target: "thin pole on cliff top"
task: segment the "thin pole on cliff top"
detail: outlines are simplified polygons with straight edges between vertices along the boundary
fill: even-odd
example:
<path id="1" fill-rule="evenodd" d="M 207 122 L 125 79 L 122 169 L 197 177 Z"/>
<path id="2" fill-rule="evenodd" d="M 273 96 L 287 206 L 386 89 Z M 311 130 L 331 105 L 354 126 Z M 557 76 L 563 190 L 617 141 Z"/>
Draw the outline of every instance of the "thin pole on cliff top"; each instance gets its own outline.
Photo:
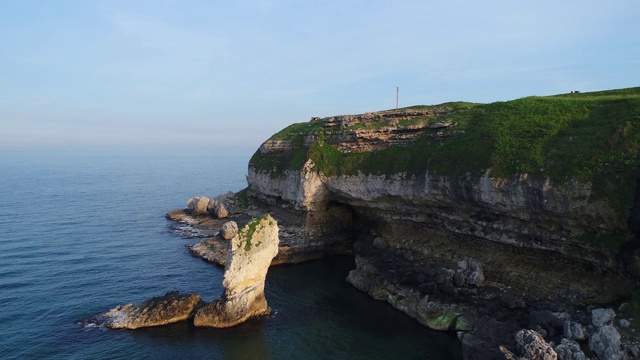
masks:
<path id="1" fill-rule="evenodd" d="M 397 85 L 396 90 L 396 111 L 398 108 L 398 104 L 399 92 L 399 88 Z"/>

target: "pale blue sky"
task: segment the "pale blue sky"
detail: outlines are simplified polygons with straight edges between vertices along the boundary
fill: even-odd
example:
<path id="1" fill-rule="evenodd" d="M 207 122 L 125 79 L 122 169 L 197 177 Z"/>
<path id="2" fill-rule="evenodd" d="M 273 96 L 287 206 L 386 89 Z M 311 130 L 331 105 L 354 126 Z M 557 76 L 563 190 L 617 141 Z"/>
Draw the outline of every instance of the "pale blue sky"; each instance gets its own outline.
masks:
<path id="1" fill-rule="evenodd" d="M 76 0 L 40 1 L 0 0 L 0 150 L 27 149 L 99 150 L 120 149 L 153 149 L 201 151 L 257 148 L 262 141 L 290 123 L 306 121 L 311 117 L 376 111 L 395 107 L 395 87 L 400 86 L 400 105 L 435 104 L 450 101 L 494 102 L 532 95 L 548 95 L 576 90 L 587 91 L 640 86 L 640 1 L 546 1 L 401 1 L 332 1 L 103 1 Z"/>

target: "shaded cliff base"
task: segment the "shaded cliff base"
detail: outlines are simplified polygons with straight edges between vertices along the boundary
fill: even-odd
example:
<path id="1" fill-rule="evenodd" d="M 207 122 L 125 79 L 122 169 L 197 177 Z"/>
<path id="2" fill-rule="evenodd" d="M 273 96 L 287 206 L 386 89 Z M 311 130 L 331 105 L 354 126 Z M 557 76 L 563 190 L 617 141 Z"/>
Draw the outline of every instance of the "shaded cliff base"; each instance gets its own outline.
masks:
<path id="1" fill-rule="evenodd" d="M 518 250 L 499 243 L 475 242 L 470 238 L 445 236 L 432 229 L 417 228 L 410 222 L 388 222 L 367 217 L 366 211 L 351 210 L 349 234 L 339 236 L 343 241 L 334 249 L 325 244 L 309 242 L 305 227 L 297 223 L 296 212 L 277 203 L 265 204 L 242 193 L 228 198 L 229 215 L 223 220 L 209 214 L 195 214 L 189 209 L 173 210 L 166 217 L 190 225 L 184 236 L 197 232 L 202 239 L 199 243 L 190 247 L 191 254 L 213 263 L 223 265 L 230 245 L 221 235 L 222 225 L 235 220 L 240 226 L 255 213 L 270 212 L 277 220 L 281 241 L 278 253 L 271 265 L 299 262 L 337 253 L 355 253 L 354 269 L 344 276 L 348 282 L 378 300 L 383 300 L 431 329 L 457 332 L 466 359 L 536 358 L 527 355 L 531 348 L 537 346 L 560 359 L 631 359 L 640 357 L 640 344 L 630 311 L 634 305 L 617 301 L 630 293 L 633 281 L 585 263 L 571 263 L 557 255 Z M 616 309 L 602 324 L 594 325 L 592 312 L 603 308 L 603 303 Z M 467 255 L 463 258 L 455 257 L 462 252 Z M 416 238 L 416 232 L 425 235 Z M 522 330 L 536 332 L 523 334 Z M 496 268 L 490 264 L 502 264 Z"/>

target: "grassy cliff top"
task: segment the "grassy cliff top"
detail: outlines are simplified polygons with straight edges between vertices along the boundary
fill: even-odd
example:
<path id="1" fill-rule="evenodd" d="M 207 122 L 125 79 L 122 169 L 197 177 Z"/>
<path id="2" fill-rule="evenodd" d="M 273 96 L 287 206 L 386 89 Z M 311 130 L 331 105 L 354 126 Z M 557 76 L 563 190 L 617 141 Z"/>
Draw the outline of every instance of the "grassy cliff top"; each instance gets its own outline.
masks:
<path id="1" fill-rule="evenodd" d="M 583 182 L 592 182 L 595 193 L 605 194 L 612 191 L 632 194 L 640 153 L 640 87 L 585 93 L 575 93 L 550 96 L 533 96 L 510 101 L 481 104 L 457 102 L 430 106 L 414 106 L 403 110 L 437 109 L 446 108 L 444 115 L 419 117 L 404 122 L 409 123 L 450 121 L 455 124 L 456 135 L 441 142 L 429 136 L 422 136 L 408 146 L 394 146 L 378 151 L 342 153 L 323 139 L 331 132 L 352 130 L 348 127 L 327 127 L 325 120 L 294 124 L 274 135 L 271 139 L 291 141 L 292 150 L 274 154 L 261 154 L 258 150 L 249 163 L 260 170 L 269 172 L 276 176 L 286 169 L 300 169 L 307 159 L 313 160 L 316 170 L 328 175 L 353 174 L 359 172 L 374 174 L 390 174 L 397 173 L 420 174 L 428 171 L 442 175 L 479 174 L 487 172 L 494 177 L 510 177 L 525 173 L 535 177 L 547 177 L 561 182 L 571 178 Z M 382 120 L 363 125 L 352 125 L 361 129 L 391 126 Z M 626 204 L 628 199 L 609 199 L 613 203 L 622 201 Z M 618 208 L 623 204 L 611 204 Z"/>

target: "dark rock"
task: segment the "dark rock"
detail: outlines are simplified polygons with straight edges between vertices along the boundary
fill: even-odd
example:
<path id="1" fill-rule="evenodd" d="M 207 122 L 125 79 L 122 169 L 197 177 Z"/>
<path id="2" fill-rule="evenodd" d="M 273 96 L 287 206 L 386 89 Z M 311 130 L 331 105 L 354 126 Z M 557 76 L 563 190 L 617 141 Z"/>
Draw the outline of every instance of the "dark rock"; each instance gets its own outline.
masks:
<path id="1" fill-rule="evenodd" d="M 526 308 L 526 304 L 523 299 L 518 298 L 511 294 L 505 293 L 500 296 L 500 301 L 502 305 L 509 309 L 511 309 L 522 308 L 522 309 Z"/>
<path id="2" fill-rule="evenodd" d="M 437 290 L 437 284 L 434 282 L 426 282 L 428 283 L 423 283 L 418 286 L 418 290 L 422 293 L 427 294 L 434 294 Z"/>
<path id="3" fill-rule="evenodd" d="M 382 250 L 386 249 L 387 246 L 385 242 L 382 238 L 378 237 L 377 237 L 373 240 L 372 245 L 376 248 Z"/>
<path id="4" fill-rule="evenodd" d="M 459 287 L 463 286 L 465 282 L 465 278 L 463 273 L 461 270 L 457 270 L 454 275 L 453 278 L 453 282 L 454 286 Z"/>
<path id="5" fill-rule="evenodd" d="M 529 327 L 533 328 L 537 325 L 544 329 L 548 332 L 550 336 L 554 336 L 558 332 L 563 331 L 564 321 L 557 317 L 555 314 L 548 310 L 540 310 L 536 311 L 532 311 L 529 315 Z"/>
<path id="6" fill-rule="evenodd" d="M 443 294 L 449 295 L 453 295 L 455 294 L 455 290 L 453 284 L 449 283 L 448 283 L 441 285 L 440 289 Z"/>
<path id="7" fill-rule="evenodd" d="M 452 282 L 454 271 L 450 269 L 443 268 L 437 273 L 435 281 L 439 285 Z"/>
<path id="8" fill-rule="evenodd" d="M 483 285 L 485 279 L 483 271 L 481 266 L 479 262 L 473 259 L 468 258 L 462 260 L 458 262 L 459 269 L 463 271 L 465 278 L 465 283 L 479 287 Z"/>
<path id="9" fill-rule="evenodd" d="M 507 347 L 515 348 L 515 343 L 514 334 L 517 330 L 514 324 L 510 323 L 501 322 L 490 316 L 484 316 L 476 321 L 472 332 L 462 335 L 458 335 L 461 342 L 463 353 L 464 360 L 504 359 L 504 355 L 496 344 L 502 344 Z"/>
<path id="10" fill-rule="evenodd" d="M 460 295 L 469 296 L 476 296 L 478 293 L 478 289 L 474 288 L 461 288 L 457 290 Z"/>

